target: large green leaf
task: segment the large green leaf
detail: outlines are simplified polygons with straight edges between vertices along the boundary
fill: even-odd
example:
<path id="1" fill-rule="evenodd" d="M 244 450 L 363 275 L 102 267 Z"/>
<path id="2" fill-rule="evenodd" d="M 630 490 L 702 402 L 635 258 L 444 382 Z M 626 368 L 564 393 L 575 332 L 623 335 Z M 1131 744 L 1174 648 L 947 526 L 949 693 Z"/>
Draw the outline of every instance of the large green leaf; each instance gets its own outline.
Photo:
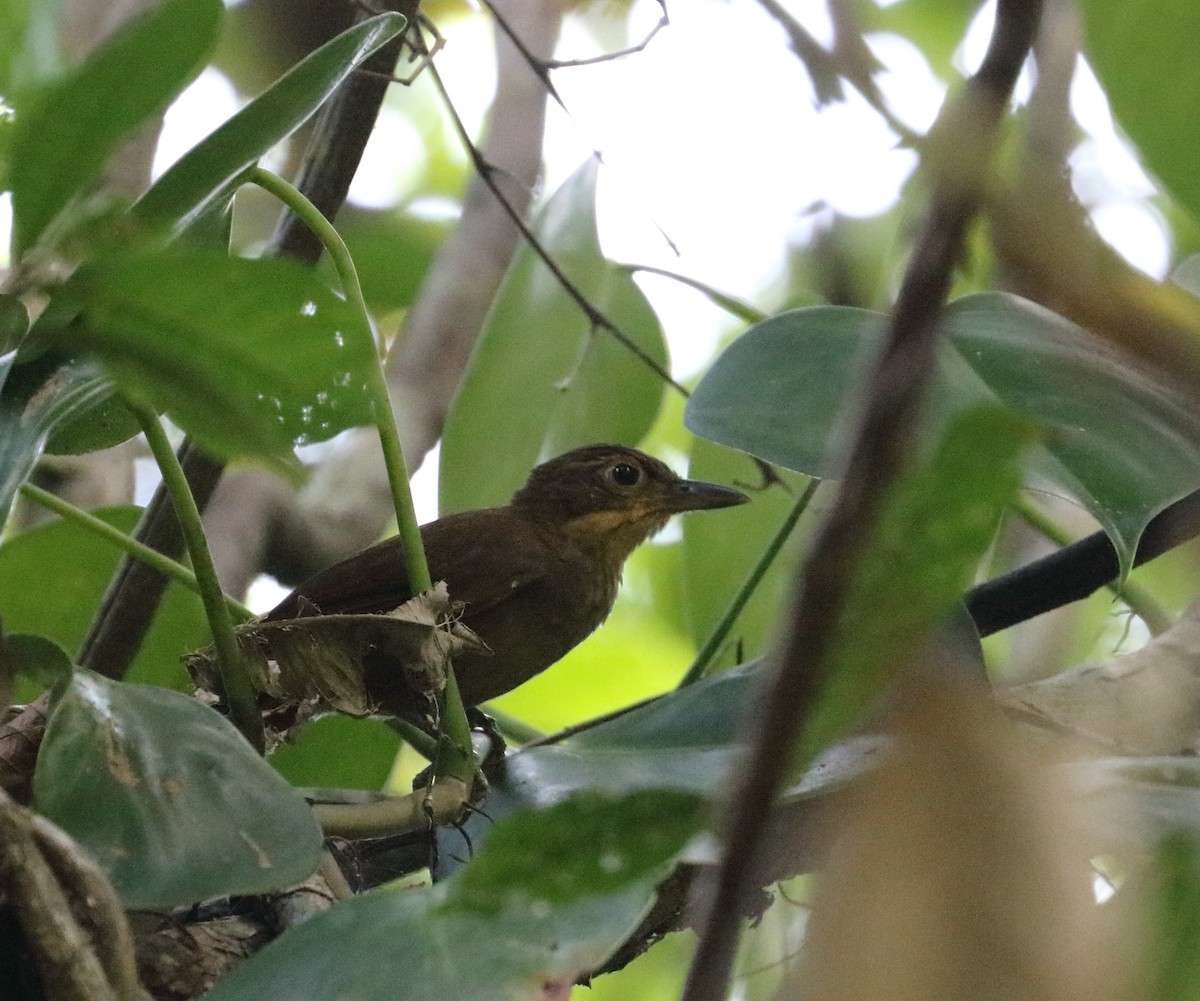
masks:
<path id="1" fill-rule="evenodd" d="M 121 555 L 114 545 L 77 525 L 57 520 L 7 538 L 0 547 L 0 619 L 6 631 L 38 634 L 51 639 L 75 657 Z M 198 596 L 172 583 L 152 626 L 132 664 L 127 680 L 145 681 L 189 691 L 193 688 L 181 663 L 181 655 L 200 646 L 208 639 L 206 622 Z M 92 513 L 123 531 L 133 532 L 141 511 L 133 507 L 100 509 Z"/>
<path id="2" fill-rule="evenodd" d="M 757 664 L 747 664 L 707 678 L 556 743 L 527 747 L 508 756 L 503 774 L 492 784 L 486 806 L 488 821 L 474 814 L 463 827 L 476 847 L 490 838 L 491 822 L 522 809 L 548 807 L 583 792 L 616 796 L 661 790 L 690 794 L 711 801 L 726 794 L 736 765 L 746 752 L 747 724 L 761 696 L 762 673 Z M 886 744 L 878 737 L 866 736 L 831 747 L 788 792 L 788 799 L 810 799 L 832 794 L 877 765 Z M 457 870 L 462 838 L 457 830 L 439 830 L 438 877 Z"/>
<path id="3" fill-rule="evenodd" d="M 218 454 L 279 453 L 299 443 L 326 440 L 346 428 L 372 422 L 370 404 L 364 388 L 371 347 L 358 332 L 361 325 L 352 308 L 302 265 L 282 259 L 247 260 L 199 250 L 177 250 L 114 260 L 80 269 L 71 284 L 81 307 L 81 324 L 68 334 L 77 347 L 98 356 L 125 390 L 161 410 Z"/>
<path id="4" fill-rule="evenodd" d="M 822 690 L 804 726 L 798 757 L 802 765 L 848 734 L 865 712 L 904 671 L 913 669 L 912 657 L 957 607 L 997 529 L 1001 513 L 1019 488 L 1019 454 L 1032 437 L 1032 427 L 1008 410 L 988 403 L 967 410 L 952 420 L 928 463 L 906 471 L 890 488 L 885 505 L 863 551 L 852 570 L 853 578 L 837 621 Z"/>
<path id="5" fill-rule="evenodd" d="M 40 750 L 34 778 L 35 807 L 83 844 L 107 872 L 128 906 L 138 908 L 174 906 L 228 894 L 252 894 L 282 888 L 305 879 L 317 866 L 322 846 L 321 832 L 305 800 L 263 761 L 225 718 L 191 698 L 164 689 L 110 681 L 90 672 L 79 671 L 55 707 Z"/>
<path id="6" fill-rule="evenodd" d="M 402 31 L 406 22 L 402 15 L 387 12 L 356 25 L 314 51 L 258 97 L 202 141 L 161 176 L 133 208 L 135 218 L 151 226 L 182 232 L 209 210 L 231 197 L 243 172 L 308 119 L 360 63 Z"/>
<path id="7" fill-rule="evenodd" d="M 1084 0 L 1080 3 L 1086 35 L 1085 54 L 1103 84 L 1117 119 L 1141 152 L 1147 165 L 1193 215 L 1200 218 L 1200 175 L 1189 139 L 1200 127 L 1200 62 L 1195 58 L 1194 41 L 1200 34 L 1200 6 L 1190 0 L 1162 0 L 1151 5 L 1133 0 Z"/>
<path id="8" fill-rule="evenodd" d="M 93 361 L 63 363 L 60 357 L 47 355 L 25 364 L 13 364 L 15 353 L 0 357 L 0 426 L 5 430 L 0 436 L 0 525 L 7 516 L 17 489 L 30 473 L 55 428 L 79 418 L 87 417 L 86 435 L 88 442 L 102 447 L 129 438 L 136 430 L 121 422 L 121 412 L 112 405 L 112 386 Z"/>
<path id="9" fill-rule="evenodd" d="M 352 998 L 356 1001 L 450 997 L 464 1001 L 535 996 L 546 981 L 571 981 L 598 965 L 631 933 L 652 902 L 656 886 L 702 820 L 695 797 L 659 792 L 616 797 L 578 796 L 543 811 L 519 813 L 494 828 L 487 844 L 457 879 L 430 889 L 380 890 L 341 904 L 284 936 L 243 965 L 206 995 L 209 1001 L 259 1001 Z"/>
<path id="10" fill-rule="evenodd" d="M 219 0 L 164 0 L 103 43 L 83 65 L 46 91 L 41 100 L 20 111 L 12 144 L 10 177 L 13 193 L 13 245 L 17 256 L 33 244 L 73 197 L 95 180 L 118 143 L 152 115 L 162 112 L 204 66 L 216 44 L 223 7 Z"/>
<path id="11" fill-rule="evenodd" d="M 534 464 L 573 447 L 603 440 L 634 445 L 648 432 L 661 403 L 663 387 L 659 378 L 607 332 L 594 328 L 538 257 L 528 246 L 521 249 L 504 283 L 446 423 L 441 452 L 440 502 L 444 512 L 505 503 Z M 606 260 L 600 250 L 595 219 L 596 162 L 590 158 L 538 212 L 533 228 L 544 248 L 583 294 L 661 366 L 666 364 L 666 348 L 658 320 L 627 271 Z"/>
<path id="12" fill-rule="evenodd" d="M 1009 294 L 985 293 L 956 300 L 944 313 L 946 333 L 939 356 L 939 370 L 930 406 L 930 435 L 935 437 L 953 415 L 974 404 L 999 400 L 1047 428 L 1043 442 L 1028 450 L 1029 466 L 1039 482 L 1075 498 L 1097 518 L 1114 542 L 1124 567 L 1128 568 L 1142 530 L 1153 515 L 1200 484 L 1200 422 L 1166 390 L 1079 328 L 1039 307 Z M 885 320 L 877 313 L 835 307 L 817 307 L 780 314 L 752 328 L 718 359 L 696 390 L 685 412 L 685 422 L 695 433 L 813 475 L 827 477 L 839 474 L 845 451 L 845 421 L 857 407 Z"/>

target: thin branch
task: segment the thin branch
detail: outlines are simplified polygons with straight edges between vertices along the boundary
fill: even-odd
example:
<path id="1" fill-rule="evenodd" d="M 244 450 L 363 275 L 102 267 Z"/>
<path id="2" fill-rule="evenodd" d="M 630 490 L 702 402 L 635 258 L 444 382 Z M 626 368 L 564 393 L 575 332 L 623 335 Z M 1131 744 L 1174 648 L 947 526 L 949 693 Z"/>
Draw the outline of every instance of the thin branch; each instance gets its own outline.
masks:
<path id="1" fill-rule="evenodd" d="M 754 722 L 752 750 L 738 774 L 720 868 L 705 907 L 699 946 L 683 994 L 683 1001 L 719 1001 L 726 996 L 738 940 L 739 917 L 759 855 L 765 825 L 779 789 L 794 763 L 792 755 L 831 668 L 834 630 L 854 579 L 854 569 L 882 507 L 884 494 L 904 466 L 934 367 L 939 317 L 964 245 L 967 227 L 978 208 L 995 133 L 1034 37 L 1041 9 L 1038 0 L 1000 0 L 992 41 L 982 66 L 966 87 L 962 104 L 948 104 L 942 118 L 969 132 L 970 155 L 934 165 L 931 205 L 910 259 L 866 397 L 867 401 L 836 501 L 802 569 L 786 644 L 774 661 Z"/>
<path id="2" fill-rule="evenodd" d="M 593 328 L 603 330 L 615 339 L 664 382 L 686 398 L 690 395 L 688 390 L 673 379 L 668 371 L 662 366 L 594 304 L 565 273 L 534 234 L 519 212 L 512 206 L 495 179 L 493 168 L 482 156 L 470 137 L 462 120 L 453 104 L 435 63 L 431 61 L 429 71 L 450 115 L 452 124 L 480 177 L 503 208 L 524 239 L 568 296 L 583 313 Z"/>
<path id="3" fill-rule="evenodd" d="M 546 71 L 563 68 L 572 68 L 593 65 L 613 61 L 642 52 L 659 33 L 670 25 L 669 16 L 665 0 L 658 0 L 661 13 L 657 22 L 639 42 L 625 48 L 596 56 L 569 60 L 547 59 L 538 64 Z M 492 9 L 490 0 L 483 0 L 485 6 Z"/>
<path id="4" fill-rule="evenodd" d="M 29 500 L 40 505 L 119 548 L 124 552 L 196 594 L 201 592 L 193 572 L 187 567 L 93 515 L 30 482 L 21 484 L 20 492 Z M 234 616 L 247 621 L 255 615 L 237 600 L 226 595 L 226 603 Z"/>
<path id="5" fill-rule="evenodd" d="M 705 677 L 736 621 L 790 536 L 801 516 L 808 507 L 822 481 L 812 477 L 801 495 L 794 504 L 761 555 L 700 650 L 677 687 L 683 688 Z"/>

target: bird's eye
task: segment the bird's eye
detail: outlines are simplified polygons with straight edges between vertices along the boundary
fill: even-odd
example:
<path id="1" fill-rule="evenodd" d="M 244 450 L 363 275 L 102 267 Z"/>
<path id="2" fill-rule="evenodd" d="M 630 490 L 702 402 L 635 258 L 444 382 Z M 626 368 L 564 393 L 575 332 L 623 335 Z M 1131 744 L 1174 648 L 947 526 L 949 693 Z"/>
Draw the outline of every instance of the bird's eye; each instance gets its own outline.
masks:
<path id="1" fill-rule="evenodd" d="M 609 476 L 614 483 L 622 487 L 630 487 L 636 485 L 641 477 L 641 470 L 635 465 L 628 463 L 618 463 L 609 468 Z"/>

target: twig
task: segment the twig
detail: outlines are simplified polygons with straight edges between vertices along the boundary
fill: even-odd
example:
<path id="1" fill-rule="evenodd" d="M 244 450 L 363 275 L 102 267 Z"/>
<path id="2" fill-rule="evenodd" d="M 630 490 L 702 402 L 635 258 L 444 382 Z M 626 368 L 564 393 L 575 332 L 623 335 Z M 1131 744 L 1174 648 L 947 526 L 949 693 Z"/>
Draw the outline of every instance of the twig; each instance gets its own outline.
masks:
<path id="1" fill-rule="evenodd" d="M 982 66 L 966 87 L 962 104 L 948 104 L 942 116 L 970 133 L 959 137 L 971 153 L 961 161 L 935 163 L 930 209 L 914 247 L 867 393 L 867 401 L 836 501 L 802 569 L 786 644 L 773 664 L 755 721 L 752 749 L 736 781 L 721 863 L 704 913 L 698 949 L 682 996 L 683 1001 L 719 1001 L 726 996 L 737 944 L 740 911 L 757 861 L 764 828 L 777 793 L 794 763 L 791 753 L 827 679 L 836 625 L 853 580 L 858 559 L 880 511 L 885 493 L 903 466 L 933 371 L 940 315 L 964 242 L 967 226 L 977 210 L 991 146 L 1017 76 L 1032 43 L 1040 13 L 1039 0 L 999 0 L 993 38 Z"/>
<path id="2" fill-rule="evenodd" d="M 975 587 L 966 596 L 966 604 L 981 636 L 987 636 L 1046 612 L 1082 599 L 1119 578 L 1121 569 L 1117 553 L 1105 532 L 1099 531 L 1037 561 Z M 1200 535 L 1200 491 L 1195 491 L 1170 505 L 1151 520 L 1138 543 L 1132 565 L 1139 566 Z"/>
<path id="3" fill-rule="evenodd" d="M 597 56 L 570 60 L 538 59 L 531 54 L 514 35 L 505 21 L 497 12 L 491 0 L 482 0 L 483 4 L 526 59 L 530 66 L 544 82 L 548 92 L 563 109 L 567 110 L 561 99 L 555 90 L 549 76 L 549 70 L 561 68 L 572 68 L 612 61 L 644 51 L 654 37 L 670 23 L 665 0 L 657 0 L 662 12 L 657 22 L 643 38 L 640 42 L 626 48 Z"/>
<path id="4" fill-rule="evenodd" d="M 790 536 L 803 512 L 807 509 L 822 481 L 812 478 L 779 527 L 702 647 L 698 652 L 692 664 L 677 686 L 683 688 L 701 679 L 706 675 L 738 617 Z"/>
<path id="5" fill-rule="evenodd" d="M 688 390 L 673 379 L 668 371 L 653 358 L 589 299 L 565 273 L 538 239 L 519 212 L 512 206 L 495 179 L 493 167 L 486 162 L 473 142 L 450 97 L 436 66 L 436 62 L 430 62 L 429 71 L 450 115 L 452 124 L 479 176 L 493 194 L 523 238 L 569 297 L 581 311 L 593 328 L 603 330 L 615 339 L 664 382 L 686 398 L 690 395 Z"/>
<path id="6" fill-rule="evenodd" d="M 431 787 L 417 790 L 407 795 L 365 803 L 343 804 L 313 804 L 314 813 L 326 836 L 353 839 L 391 836 L 422 830 L 434 825 L 454 822 L 460 817 L 469 798 L 470 785 L 446 776 Z"/>
<path id="7" fill-rule="evenodd" d="M 196 594 L 200 594 L 200 589 L 193 572 L 185 566 L 123 532 L 99 518 L 30 482 L 24 482 L 19 489 L 26 498 L 58 514 L 63 518 L 104 539 L 133 557 Z M 226 596 L 225 601 L 233 615 L 244 620 L 254 619 L 254 614 L 234 598 Z"/>

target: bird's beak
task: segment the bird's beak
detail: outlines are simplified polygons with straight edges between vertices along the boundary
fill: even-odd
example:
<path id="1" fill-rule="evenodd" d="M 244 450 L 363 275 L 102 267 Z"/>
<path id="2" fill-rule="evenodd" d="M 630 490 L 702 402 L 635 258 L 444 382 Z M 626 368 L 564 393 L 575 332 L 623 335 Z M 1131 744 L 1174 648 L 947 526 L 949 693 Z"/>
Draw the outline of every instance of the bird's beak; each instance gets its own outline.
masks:
<path id="1" fill-rule="evenodd" d="M 664 500 L 664 510 L 674 513 L 696 510 L 720 508 L 740 505 L 748 502 L 750 498 L 741 492 L 730 488 L 702 481 L 680 480 L 671 486 Z"/>

